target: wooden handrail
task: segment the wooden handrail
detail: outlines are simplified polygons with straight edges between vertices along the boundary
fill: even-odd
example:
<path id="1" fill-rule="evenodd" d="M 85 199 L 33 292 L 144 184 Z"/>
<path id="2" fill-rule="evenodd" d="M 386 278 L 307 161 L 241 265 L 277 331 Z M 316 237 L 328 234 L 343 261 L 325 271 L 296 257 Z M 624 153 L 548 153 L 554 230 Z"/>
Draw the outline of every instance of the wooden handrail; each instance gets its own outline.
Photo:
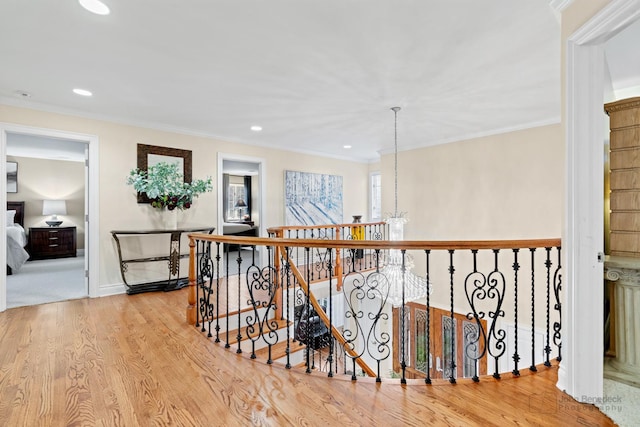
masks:
<path id="1" fill-rule="evenodd" d="M 289 230 L 311 230 L 316 229 L 339 228 L 351 228 L 367 226 L 381 225 L 385 225 L 385 222 L 381 221 L 382 222 L 358 223 L 346 223 L 338 224 L 316 225 L 303 225 L 281 226 L 271 227 L 267 229 L 267 232 L 271 234 L 276 234 L 284 235 L 284 231 Z"/>
<path id="2" fill-rule="evenodd" d="M 205 241 L 236 244 L 247 246 L 269 246 L 322 248 L 363 249 L 381 249 L 434 250 L 513 249 L 557 247 L 561 246 L 561 238 L 506 240 L 479 240 L 457 241 L 409 240 L 394 241 L 386 240 L 346 240 L 281 238 L 214 235 L 199 233 L 190 233 L 189 238 Z"/>

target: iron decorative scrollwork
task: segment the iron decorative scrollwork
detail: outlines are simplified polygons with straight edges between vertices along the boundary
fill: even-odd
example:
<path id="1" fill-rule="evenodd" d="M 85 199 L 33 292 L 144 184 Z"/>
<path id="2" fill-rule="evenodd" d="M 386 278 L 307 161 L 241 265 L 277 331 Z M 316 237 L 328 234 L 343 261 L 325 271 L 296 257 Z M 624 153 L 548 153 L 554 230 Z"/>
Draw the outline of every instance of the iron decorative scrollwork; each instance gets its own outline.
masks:
<path id="1" fill-rule="evenodd" d="M 245 318 L 246 332 L 246 336 L 252 343 L 251 358 L 256 358 L 255 351 L 257 341 L 261 339 L 270 347 L 277 343 L 279 338 L 277 332 L 279 325 L 275 315 L 277 309 L 277 305 L 275 301 L 277 291 L 276 272 L 272 266 L 267 266 L 263 268 L 258 267 L 255 263 L 255 257 L 253 257 L 251 265 L 247 269 L 245 275 L 249 297 L 247 304 L 253 309 Z M 272 364 L 270 350 L 267 363 Z M 267 246 L 269 253 L 272 248 Z"/>
<path id="2" fill-rule="evenodd" d="M 486 349 L 487 339 L 486 332 L 481 321 L 485 316 L 485 312 L 478 309 L 479 301 L 485 300 L 488 296 L 486 287 L 487 283 L 487 277 L 482 273 L 477 270 L 477 250 L 472 250 L 473 257 L 474 269 L 465 279 L 464 286 L 467 300 L 472 311 L 466 314 L 467 319 L 474 321 L 478 328 L 473 333 L 464 337 L 465 346 L 464 351 L 467 357 L 477 360 L 481 359 L 486 354 L 487 348 Z M 473 377 L 473 381 L 478 382 L 479 380 L 476 362 L 476 369 Z"/>
<path id="3" fill-rule="evenodd" d="M 387 321 L 389 317 L 388 313 L 383 310 L 388 297 L 389 285 L 384 283 L 389 279 L 378 271 L 365 276 L 358 272 L 351 272 L 345 276 L 344 296 L 347 308 L 345 314 L 345 319 L 351 319 L 350 324 L 345 324 L 343 334 L 345 339 L 344 348 L 352 352 L 349 356 L 353 359 L 353 366 L 352 379 L 356 380 L 355 369 L 355 361 L 366 353 L 378 364 L 376 381 L 380 381 L 380 367 L 381 361 L 386 360 L 391 354 L 391 335 L 382 329 L 382 322 Z M 388 294 L 383 294 L 386 288 Z M 367 314 L 365 319 L 365 310 Z"/>

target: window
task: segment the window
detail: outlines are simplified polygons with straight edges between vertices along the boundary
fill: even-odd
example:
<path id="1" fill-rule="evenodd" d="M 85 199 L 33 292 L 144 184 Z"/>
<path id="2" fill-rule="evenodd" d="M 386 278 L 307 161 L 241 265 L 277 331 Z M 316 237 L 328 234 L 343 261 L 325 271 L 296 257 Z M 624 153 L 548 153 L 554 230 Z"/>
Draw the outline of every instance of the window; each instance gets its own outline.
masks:
<path id="1" fill-rule="evenodd" d="M 371 221 L 378 221 L 382 219 L 381 210 L 381 177 L 380 172 L 374 172 L 370 174 L 370 203 L 369 216 Z"/>
<path id="2" fill-rule="evenodd" d="M 236 222 L 241 221 L 251 221 L 251 176 L 243 176 L 223 174 L 224 186 L 224 221 Z"/>
<path id="3" fill-rule="evenodd" d="M 452 375 L 457 378 L 461 373 L 463 377 L 472 377 L 476 375 L 485 375 L 487 371 L 487 354 L 483 352 L 484 346 L 483 337 L 477 324 L 468 320 L 465 314 L 455 313 L 452 320 L 450 311 L 431 307 L 428 320 L 425 304 L 410 302 L 405 306 L 405 360 L 407 367 L 406 374 L 407 378 L 423 378 L 428 369 L 431 378 L 448 378 Z M 393 308 L 393 315 L 394 334 L 393 338 L 394 354 L 393 370 L 398 374 L 401 370 L 402 351 L 401 340 L 402 335 L 401 324 L 401 308 Z M 487 325 L 485 320 L 481 320 L 482 326 L 486 332 Z M 452 372 L 451 365 L 454 360 L 456 367 Z M 427 350 L 427 337 L 429 346 Z"/>

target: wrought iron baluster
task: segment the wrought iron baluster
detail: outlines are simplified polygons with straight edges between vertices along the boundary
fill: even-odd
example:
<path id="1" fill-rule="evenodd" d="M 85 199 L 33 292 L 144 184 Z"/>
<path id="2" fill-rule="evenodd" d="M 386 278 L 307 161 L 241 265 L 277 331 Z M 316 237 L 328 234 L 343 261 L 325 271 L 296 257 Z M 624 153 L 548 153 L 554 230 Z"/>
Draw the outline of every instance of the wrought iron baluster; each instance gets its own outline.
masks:
<path id="1" fill-rule="evenodd" d="M 537 371 L 537 367 L 535 365 L 535 254 L 536 248 L 530 248 L 531 258 L 531 364 L 529 368 L 530 371 L 535 372 Z"/>
<path id="2" fill-rule="evenodd" d="M 546 344 L 544 348 L 545 358 L 544 365 L 550 368 L 551 364 L 549 358 L 551 350 L 550 343 L 550 297 L 551 275 L 551 268 L 552 264 L 550 256 L 551 247 L 545 247 L 546 255 L 546 259 L 545 263 L 546 271 Z"/>
<path id="3" fill-rule="evenodd" d="M 210 244 L 209 242 L 199 241 L 197 243 L 198 251 L 197 249 L 198 271 L 196 282 L 196 291 L 198 296 L 200 289 L 202 292 L 202 297 L 199 299 L 200 303 L 200 313 L 202 317 L 202 332 L 208 331 L 207 337 L 212 337 L 211 328 L 213 320 L 213 305 L 211 301 L 212 287 L 212 266 L 210 256 L 210 249 L 207 249 Z M 209 285 L 207 286 L 205 277 L 209 279 Z M 207 323 L 207 327 L 205 330 L 205 321 Z"/>
<path id="4" fill-rule="evenodd" d="M 226 298 L 226 323 L 226 333 L 225 348 L 230 348 L 230 331 L 229 327 L 230 311 L 230 285 L 229 274 L 230 270 L 229 249 L 230 244 L 223 248 L 225 255 L 225 273 L 226 271 L 225 280 L 225 286 L 226 290 L 225 294 Z"/>
<path id="5" fill-rule="evenodd" d="M 450 316 L 452 328 L 451 351 L 450 373 L 449 380 L 450 383 L 456 383 L 455 371 L 456 365 L 455 354 L 456 356 L 455 347 L 455 332 L 454 305 L 454 275 L 455 269 L 453 261 L 454 250 L 448 250 L 449 254 L 449 264 L 450 286 Z"/>
<path id="6" fill-rule="evenodd" d="M 518 328 L 519 330 L 518 321 L 518 272 L 520 268 L 520 264 L 518 262 L 518 257 L 519 249 L 515 248 L 517 249 L 513 249 L 514 257 L 514 261 L 512 266 L 514 271 L 514 310 L 515 332 L 515 350 L 512 358 L 514 362 L 514 368 L 512 371 L 513 375 L 518 376 L 520 375 L 519 367 L 518 366 L 520 359 L 518 352 Z"/>
<path id="7" fill-rule="evenodd" d="M 282 274 L 286 275 L 284 279 L 281 283 L 286 283 L 286 306 L 287 332 L 286 330 L 287 341 L 285 353 L 286 355 L 286 369 L 291 369 L 290 356 L 291 345 L 290 328 L 289 324 L 292 324 L 290 317 L 291 313 L 290 300 L 290 289 L 291 285 L 290 280 L 291 277 L 290 272 L 291 267 L 289 261 L 291 258 L 290 248 L 286 247 L 285 246 L 284 250 L 287 255 L 286 259 L 284 261 L 284 270 Z M 281 260 L 284 257 L 280 256 Z M 295 315 L 294 317 L 294 324 L 295 322 Z"/>
<path id="8" fill-rule="evenodd" d="M 561 303 L 560 294 L 562 287 L 561 262 L 561 247 L 557 247 L 558 260 L 557 267 L 554 274 L 554 291 L 555 301 L 554 308 L 558 313 L 558 321 L 554 323 L 553 327 L 554 331 L 553 339 L 555 344 L 558 348 L 558 355 L 556 358 L 557 362 L 562 360 L 561 349 L 562 349 L 561 332 Z"/>
<path id="9" fill-rule="evenodd" d="M 329 256 L 330 260 L 329 265 L 329 294 L 327 306 L 329 318 L 329 329 L 328 327 L 329 335 L 329 351 L 327 360 L 329 369 L 328 373 L 328 377 L 333 377 L 333 351 L 334 343 L 332 331 L 333 331 L 333 295 L 332 291 L 333 287 L 333 273 L 332 264 L 333 266 L 332 251 L 329 247 Z"/>
<path id="10" fill-rule="evenodd" d="M 220 242 L 216 242 L 216 266 L 215 270 L 216 280 L 216 313 L 215 317 L 216 319 L 216 323 L 215 327 L 216 335 L 215 342 L 218 343 L 220 342 L 220 337 L 219 333 L 221 328 L 220 325 L 220 304 L 219 300 L 220 292 L 220 284 L 221 280 L 220 275 L 220 269 L 221 267 L 220 262 L 221 258 L 220 253 Z"/>
<path id="11" fill-rule="evenodd" d="M 401 252 L 401 264 L 402 282 L 401 305 L 401 368 L 402 372 L 401 377 L 401 383 L 406 385 L 406 362 L 405 333 L 406 327 L 405 323 L 406 321 L 405 312 L 406 308 L 405 299 L 406 273 L 406 250 L 402 249 Z M 379 382 L 379 371 L 377 381 Z"/>
<path id="12" fill-rule="evenodd" d="M 241 343 L 242 339 L 242 321 L 241 298 L 241 266 L 242 262 L 241 253 L 240 247 L 238 247 L 238 255 L 236 259 L 237 269 L 237 324 L 238 326 L 236 338 L 237 340 L 237 348 L 236 353 L 242 353 Z M 229 278 L 227 275 L 227 281 Z"/>
<path id="13" fill-rule="evenodd" d="M 307 314 L 306 324 L 306 373 L 311 373 L 310 363 L 311 333 L 311 329 L 310 320 L 311 312 L 310 291 L 311 285 L 312 269 L 310 264 L 312 255 L 312 252 L 309 247 L 305 247 L 305 258 L 307 281 L 305 305 L 306 303 L 306 316 Z"/>
<path id="14" fill-rule="evenodd" d="M 426 282 L 428 287 L 426 294 L 426 330 L 425 334 L 426 350 L 425 354 L 426 356 L 426 374 L 425 383 L 428 384 L 432 383 L 430 374 L 431 370 L 431 350 L 430 335 L 431 331 L 430 316 L 430 281 L 430 254 L 431 250 L 425 250 L 426 262 Z"/>

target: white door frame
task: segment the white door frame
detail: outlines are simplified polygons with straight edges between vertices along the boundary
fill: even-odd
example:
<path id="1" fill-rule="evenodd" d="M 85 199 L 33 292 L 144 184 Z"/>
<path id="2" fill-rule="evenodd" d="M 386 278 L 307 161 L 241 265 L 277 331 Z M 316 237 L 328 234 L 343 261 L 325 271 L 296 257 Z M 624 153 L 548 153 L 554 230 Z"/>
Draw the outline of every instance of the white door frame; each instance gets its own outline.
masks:
<path id="1" fill-rule="evenodd" d="M 262 158 L 233 154 L 219 152 L 217 160 L 217 174 L 218 188 L 222 190 L 223 184 L 223 166 L 224 160 L 246 162 L 258 164 L 259 194 L 258 212 L 259 218 L 259 236 L 266 236 L 266 220 L 265 216 L 267 195 L 266 194 L 266 161 Z M 218 191 L 217 211 L 218 211 L 217 234 L 223 234 L 224 213 L 223 209 L 223 191 Z"/>
<path id="2" fill-rule="evenodd" d="M 563 235 L 564 270 L 566 282 L 563 286 L 565 295 L 562 310 L 562 353 L 557 386 L 579 401 L 593 403 L 592 399 L 603 397 L 603 298 L 604 290 L 603 265 L 598 259 L 603 250 L 603 185 L 605 118 L 603 109 L 604 99 L 604 43 L 640 17 L 640 2 L 636 0 L 614 0 L 570 37 L 567 44 L 566 93 L 567 108 L 566 123 L 566 181 L 565 224 Z"/>
<path id="3" fill-rule="evenodd" d="M 99 177 L 98 146 L 99 140 L 97 136 L 50 129 L 33 127 L 0 122 L 0 149 L 2 161 L 0 165 L 0 176 L 6 176 L 6 159 L 7 137 L 8 133 L 43 136 L 80 142 L 88 144 L 89 154 L 89 187 L 84 189 L 89 210 L 85 214 L 90 215 L 88 227 L 85 231 L 89 244 L 85 252 L 88 258 L 89 274 L 88 280 L 89 284 L 89 297 L 98 297 L 99 249 L 98 240 L 99 232 Z M 0 312 L 5 311 L 7 306 L 6 291 L 6 272 L 0 275 Z M 6 179 L 0 179 L 0 203 L 6 207 Z M 1 243 L 0 248 L 0 261 L 6 266 L 6 243 Z M 0 242 L 6 242 L 6 223 L 0 227 Z"/>

